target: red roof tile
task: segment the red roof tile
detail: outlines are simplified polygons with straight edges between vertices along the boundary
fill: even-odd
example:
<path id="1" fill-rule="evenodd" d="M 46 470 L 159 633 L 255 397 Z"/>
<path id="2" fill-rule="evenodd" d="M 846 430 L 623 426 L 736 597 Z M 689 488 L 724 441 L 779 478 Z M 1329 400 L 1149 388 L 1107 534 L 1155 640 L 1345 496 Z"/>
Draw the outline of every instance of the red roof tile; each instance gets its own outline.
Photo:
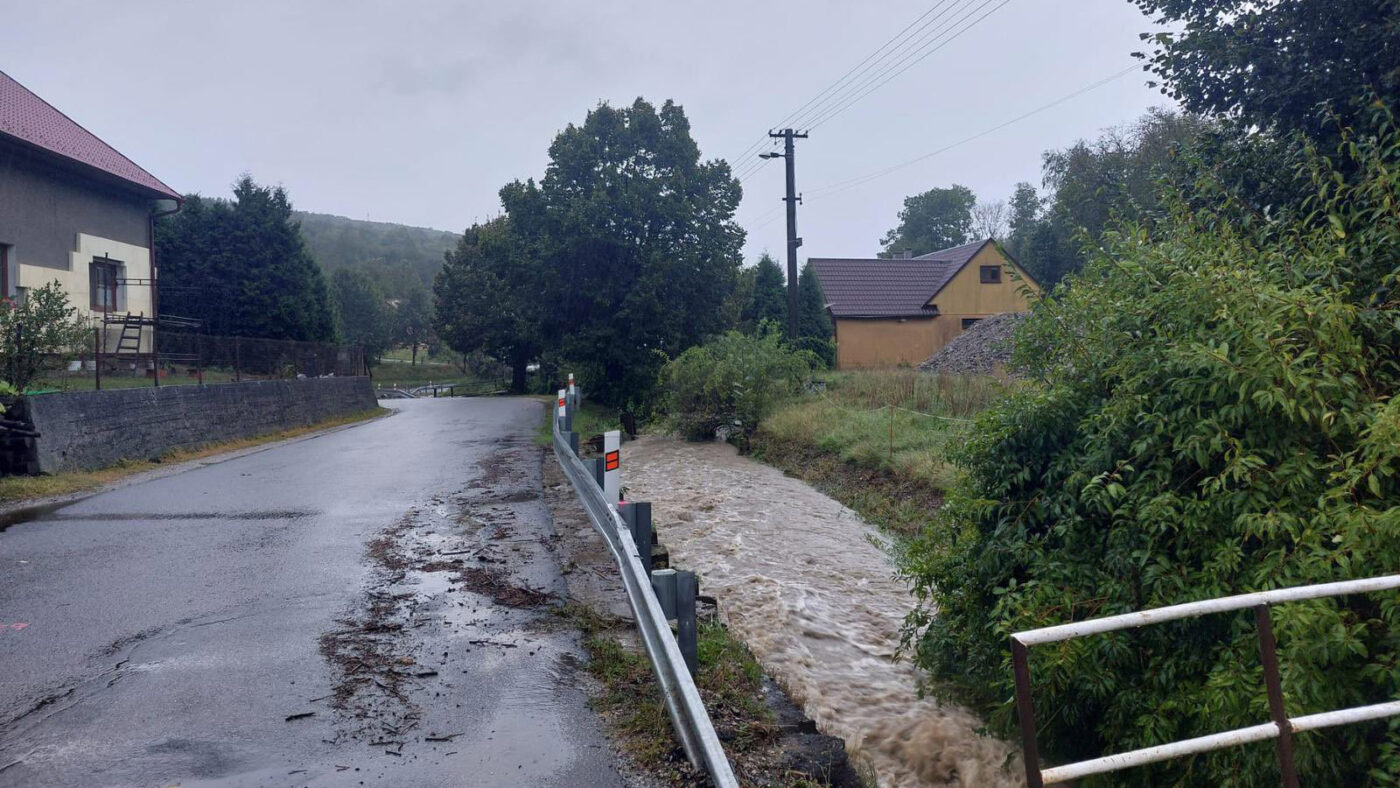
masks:
<path id="1" fill-rule="evenodd" d="M 925 306 L 988 241 L 983 240 L 908 259 L 859 259 L 809 258 L 820 284 L 827 304 L 833 316 L 851 318 L 933 317 L 937 310 Z"/>
<path id="2" fill-rule="evenodd" d="M 181 199 L 178 193 L 6 74 L 0 71 L 0 133 L 126 182 L 157 198 Z"/>

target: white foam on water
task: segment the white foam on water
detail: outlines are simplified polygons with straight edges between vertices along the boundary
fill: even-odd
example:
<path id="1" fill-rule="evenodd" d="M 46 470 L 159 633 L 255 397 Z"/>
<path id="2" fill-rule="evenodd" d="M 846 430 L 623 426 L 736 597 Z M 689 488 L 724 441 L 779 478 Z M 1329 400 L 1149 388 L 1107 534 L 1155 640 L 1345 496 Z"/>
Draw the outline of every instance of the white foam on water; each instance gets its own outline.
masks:
<path id="1" fill-rule="evenodd" d="M 1019 758 L 1007 743 L 977 733 L 983 722 L 968 710 L 916 695 L 917 670 L 906 661 L 893 661 L 903 620 L 915 603 L 885 554 L 869 540 L 883 541 L 877 531 L 848 508 L 775 469 L 741 457 L 729 445 L 688 443 L 648 436 L 623 447 L 622 480 L 630 499 L 652 501 L 656 527 L 676 566 L 698 572 L 704 594 L 717 595 L 725 621 L 824 732 L 842 738 L 853 756 L 868 762 L 886 788 L 1023 786 L 1024 777 Z"/>

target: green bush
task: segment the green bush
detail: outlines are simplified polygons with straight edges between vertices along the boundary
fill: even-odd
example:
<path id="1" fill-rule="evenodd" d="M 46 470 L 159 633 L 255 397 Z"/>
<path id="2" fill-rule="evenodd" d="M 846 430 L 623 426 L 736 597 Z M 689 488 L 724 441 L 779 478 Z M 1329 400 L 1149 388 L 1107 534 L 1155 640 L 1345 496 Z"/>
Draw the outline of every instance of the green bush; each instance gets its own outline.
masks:
<path id="1" fill-rule="evenodd" d="M 1040 380 L 983 412 L 959 458 L 967 473 L 940 515 L 943 528 L 925 529 L 900 559 L 922 603 L 906 623 L 906 643 L 940 688 L 991 710 L 993 726 L 1011 736 L 1015 720 L 1008 636 L 1014 631 L 1245 592 L 1400 572 L 1400 253 L 1400 137 L 1392 116 L 1377 108 L 1376 134 L 1350 136 L 1332 159 L 1301 148 L 1296 165 L 1316 190 L 1301 217 L 1250 217 L 1224 188 L 1202 179 L 1187 210 L 1181 197 L 1169 197 L 1167 214 L 1150 229 L 1128 226 L 1105 236 L 1089 267 L 1037 308 L 1020 334 L 1018 352 Z M 1030 652 L 1037 719 L 1046 760 L 1065 762 L 1269 721 L 1252 610 L 1043 646 Z M 1273 610 L 1288 713 L 1297 715 L 1389 700 L 1400 694 L 1400 595 L 1392 592 L 1284 605 Z M 1400 785 L 1400 723 L 1392 719 L 1301 734 L 1295 741 L 1297 769 L 1309 786 Z M 1274 744 L 1265 742 L 1084 781 L 1084 785 L 1277 786 Z"/>
<path id="2" fill-rule="evenodd" d="M 92 338 L 91 330 L 82 320 L 58 282 L 54 281 L 28 290 L 24 297 L 15 301 L 6 299 L 0 305 L 0 377 L 16 391 L 23 392 L 34 381 L 45 364 L 61 363 L 77 357 L 89 348 Z"/>
<path id="3" fill-rule="evenodd" d="M 689 349 L 663 367 L 659 379 L 663 409 L 670 424 L 689 440 L 710 440 L 723 428 L 745 448 L 759 424 L 783 398 L 796 394 L 820 361 L 811 352 L 792 349 L 782 344 L 777 329 L 770 323 L 766 323 L 755 337 L 731 331 L 703 345 Z"/>

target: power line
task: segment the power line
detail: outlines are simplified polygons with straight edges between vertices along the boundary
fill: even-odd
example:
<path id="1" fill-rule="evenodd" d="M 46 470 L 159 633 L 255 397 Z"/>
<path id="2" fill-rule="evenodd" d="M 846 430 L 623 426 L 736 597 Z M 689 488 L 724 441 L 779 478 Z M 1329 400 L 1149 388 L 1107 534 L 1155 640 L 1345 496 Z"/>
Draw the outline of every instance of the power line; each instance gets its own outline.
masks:
<path id="1" fill-rule="evenodd" d="M 900 39 L 910 30 L 940 7 L 946 4 L 950 0 L 940 0 L 936 4 L 919 16 L 821 92 L 773 125 L 774 129 L 787 124 L 814 103 L 834 90 L 878 55 L 883 61 L 883 52 Z M 769 139 L 765 136 L 761 136 L 730 161 L 744 158 L 763 146 Z"/>
<path id="2" fill-rule="evenodd" d="M 856 94 L 823 116 L 813 119 L 808 126 L 809 130 L 815 129 L 835 117 L 841 114 L 869 95 L 900 76 L 925 59 L 940 50 L 1013 0 L 1001 0 L 993 8 L 950 36 L 939 42 L 932 42 L 923 49 L 912 53 L 894 64 L 881 75 L 869 80 L 856 90 Z M 956 26 L 971 17 L 996 0 L 984 0 L 984 2 L 952 24 Z M 890 73 L 895 67 L 900 70 Z"/>
<path id="3" fill-rule="evenodd" d="M 808 199 L 825 197 L 867 183 L 979 139 L 1034 116 L 1119 79 L 1135 71 L 1141 70 L 1142 66 L 1135 64 L 999 124 L 925 154 L 895 165 L 814 189 L 807 195 Z M 783 210 L 779 207 L 762 213 L 752 221 L 760 223 L 750 228 L 750 232 L 756 232 L 776 220 Z"/>
<path id="4" fill-rule="evenodd" d="M 917 33 L 879 57 L 866 69 L 848 82 L 826 100 L 801 117 L 797 125 L 811 127 L 813 119 L 821 117 L 847 99 L 853 91 L 869 84 L 905 61 L 912 53 L 916 53 L 936 42 L 958 23 L 957 15 L 978 0 L 957 0 L 953 4 L 920 26 Z M 949 18 L 941 23 L 938 21 L 951 14 Z"/>
<path id="5" fill-rule="evenodd" d="M 802 124 L 814 128 L 835 117 L 965 33 L 1012 0 L 1003 0 L 990 10 L 960 29 L 954 29 L 997 0 L 984 0 L 979 6 L 971 7 L 978 0 L 956 1 L 945 9 L 949 0 L 940 0 L 845 74 L 788 116 L 779 125 L 794 119 L 806 122 Z M 759 171 L 767 161 L 756 157 L 734 167 L 733 175 L 743 183 Z M 740 157 L 747 156 L 762 146 L 761 137 L 759 142 L 749 146 Z M 941 24 L 933 25 L 950 13 L 954 16 Z"/>
<path id="6" fill-rule="evenodd" d="M 1110 83 L 1142 68 L 1141 64 L 1131 66 L 997 125 L 918 157 L 868 174 L 814 189 L 811 196 L 825 196 L 874 180 L 981 138 L 1045 111 L 1086 93 Z"/>
<path id="7" fill-rule="evenodd" d="M 878 50 L 867 57 L 816 97 L 783 120 L 780 125 L 789 124 L 801 127 L 803 118 L 821 114 L 825 106 L 854 82 L 858 81 L 879 68 L 886 59 L 896 55 L 913 41 L 916 48 L 922 46 L 931 35 L 935 35 L 941 27 L 930 33 L 923 32 L 954 8 L 945 9 L 926 21 L 921 22 L 950 1 L 941 0 L 932 7 Z M 954 7 L 961 2 L 972 2 L 976 0 L 953 0 Z M 905 34 L 917 25 L 917 29 L 907 35 Z"/>

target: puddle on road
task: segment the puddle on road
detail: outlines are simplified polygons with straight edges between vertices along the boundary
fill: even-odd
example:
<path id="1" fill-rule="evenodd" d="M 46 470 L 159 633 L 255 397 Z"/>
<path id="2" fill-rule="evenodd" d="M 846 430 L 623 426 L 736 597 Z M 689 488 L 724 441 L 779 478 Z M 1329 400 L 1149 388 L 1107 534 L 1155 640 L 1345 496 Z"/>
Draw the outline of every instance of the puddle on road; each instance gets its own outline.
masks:
<path id="1" fill-rule="evenodd" d="M 660 438 L 645 438 L 624 447 L 624 483 L 636 499 L 652 501 L 658 530 L 676 566 L 700 572 L 703 593 L 717 595 L 727 622 L 824 732 L 844 738 L 853 754 L 870 762 L 883 786 L 979 788 L 1025 784 L 1008 744 L 976 733 L 983 723 L 968 710 L 916 697 L 917 670 L 906 662 L 893 662 L 901 624 L 914 602 L 884 554 L 867 540 L 879 534 L 846 507 L 775 469 L 738 456 L 731 446 L 720 444 L 688 444 Z"/>
<path id="2" fill-rule="evenodd" d="M 75 505 L 73 500 L 18 509 L 0 515 L 0 533 L 14 525 L 32 522 L 107 522 L 209 520 L 257 521 L 288 520 L 310 517 L 320 513 L 313 510 L 280 510 L 217 512 L 127 512 L 105 513 L 60 513 L 63 508 Z"/>
<path id="3" fill-rule="evenodd" d="M 12 526 L 40 519 L 74 503 L 73 501 L 60 501 L 15 509 L 0 514 L 0 533 Z"/>

